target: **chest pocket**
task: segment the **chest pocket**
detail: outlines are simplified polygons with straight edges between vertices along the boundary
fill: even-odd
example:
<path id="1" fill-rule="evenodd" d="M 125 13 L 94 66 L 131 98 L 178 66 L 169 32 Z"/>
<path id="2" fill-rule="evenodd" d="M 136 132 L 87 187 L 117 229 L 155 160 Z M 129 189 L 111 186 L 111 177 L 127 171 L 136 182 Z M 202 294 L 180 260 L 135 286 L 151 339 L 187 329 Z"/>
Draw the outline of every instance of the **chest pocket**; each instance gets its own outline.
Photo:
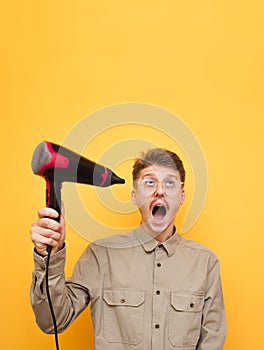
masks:
<path id="1" fill-rule="evenodd" d="M 103 302 L 104 336 L 106 340 L 112 343 L 121 343 L 135 345 L 139 343 L 143 339 L 144 327 L 144 314 L 145 292 L 140 290 L 122 289 L 113 289 L 109 290 L 104 290 L 103 296 L 104 304 Z"/>
<path id="2" fill-rule="evenodd" d="M 199 339 L 201 327 L 202 311 L 204 303 L 204 296 L 195 294 L 190 292 L 171 292 L 171 307 L 170 311 L 169 334 L 169 339 L 173 347 L 178 347 L 187 346 L 195 348 Z"/>

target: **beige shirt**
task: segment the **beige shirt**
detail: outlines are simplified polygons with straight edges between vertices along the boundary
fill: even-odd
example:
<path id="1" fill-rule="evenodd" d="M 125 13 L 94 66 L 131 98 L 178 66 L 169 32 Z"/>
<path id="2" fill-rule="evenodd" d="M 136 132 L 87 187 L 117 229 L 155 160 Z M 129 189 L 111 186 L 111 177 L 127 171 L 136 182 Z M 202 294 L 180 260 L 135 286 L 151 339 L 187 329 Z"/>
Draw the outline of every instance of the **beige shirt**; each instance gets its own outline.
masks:
<path id="1" fill-rule="evenodd" d="M 72 278 L 64 280 L 65 248 L 51 256 L 49 271 L 50 291 L 59 331 L 63 331 L 91 301 L 91 311 L 94 328 L 95 350 L 222 350 L 226 333 L 224 308 L 219 271 L 219 263 L 215 254 L 202 245 L 184 238 L 176 233 L 162 244 L 149 236 L 141 227 L 125 235 L 118 235 L 91 243 L 84 252 L 75 266 Z M 45 259 L 34 253 L 35 266 L 31 291 L 31 301 L 39 328 L 48 333 L 53 333 L 53 325 L 47 300 L 45 284 Z"/>

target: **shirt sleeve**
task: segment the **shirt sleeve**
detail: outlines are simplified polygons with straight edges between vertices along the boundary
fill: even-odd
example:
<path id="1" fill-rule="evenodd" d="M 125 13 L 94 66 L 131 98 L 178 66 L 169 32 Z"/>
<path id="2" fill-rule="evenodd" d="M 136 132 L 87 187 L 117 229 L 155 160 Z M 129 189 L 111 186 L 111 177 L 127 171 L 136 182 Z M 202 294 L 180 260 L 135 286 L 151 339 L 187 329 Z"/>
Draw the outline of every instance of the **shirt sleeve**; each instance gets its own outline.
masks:
<path id="1" fill-rule="evenodd" d="M 224 304 L 219 267 L 219 261 L 214 255 L 210 257 L 208 266 L 207 287 L 203 312 L 202 324 L 200 338 L 197 348 L 197 350 L 222 350 L 226 336 L 226 324 Z"/>
<path id="2" fill-rule="evenodd" d="M 83 259 L 88 265 L 88 270 L 92 271 L 96 274 L 98 261 L 94 256 L 94 254 L 88 246 L 83 255 L 76 264 L 74 270 L 73 277 L 66 281 L 64 271 L 66 252 L 66 246 L 62 250 L 50 256 L 49 270 L 48 274 L 49 278 L 49 289 L 57 325 L 58 332 L 65 330 L 73 321 L 86 307 L 90 303 L 89 286 L 85 280 L 87 276 L 86 271 L 85 264 L 83 264 Z M 49 305 L 47 296 L 45 276 L 46 276 L 46 261 L 47 257 L 42 257 L 34 252 L 34 269 L 32 277 L 32 282 L 30 292 L 31 303 L 36 319 L 36 321 L 41 330 L 47 333 L 54 333 L 54 328 Z M 93 283 L 93 275 L 89 275 L 91 286 Z M 95 282 L 99 278 L 96 275 Z"/>

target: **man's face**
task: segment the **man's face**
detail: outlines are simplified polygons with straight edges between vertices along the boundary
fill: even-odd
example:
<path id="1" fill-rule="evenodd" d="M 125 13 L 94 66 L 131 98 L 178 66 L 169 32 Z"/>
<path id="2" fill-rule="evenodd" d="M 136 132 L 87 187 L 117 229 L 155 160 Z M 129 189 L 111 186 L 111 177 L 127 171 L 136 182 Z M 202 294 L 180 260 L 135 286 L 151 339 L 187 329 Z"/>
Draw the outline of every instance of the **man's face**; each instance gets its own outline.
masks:
<path id="1" fill-rule="evenodd" d="M 175 217 L 180 205 L 183 204 L 185 197 L 185 193 L 181 181 L 179 172 L 172 168 L 157 165 L 153 165 L 142 170 L 139 177 L 136 181 L 132 193 L 132 197 L 133 203 L 137 205 L 141 214 L 143 229 L 154 237 L 163 232 L 172 233 Z"/>

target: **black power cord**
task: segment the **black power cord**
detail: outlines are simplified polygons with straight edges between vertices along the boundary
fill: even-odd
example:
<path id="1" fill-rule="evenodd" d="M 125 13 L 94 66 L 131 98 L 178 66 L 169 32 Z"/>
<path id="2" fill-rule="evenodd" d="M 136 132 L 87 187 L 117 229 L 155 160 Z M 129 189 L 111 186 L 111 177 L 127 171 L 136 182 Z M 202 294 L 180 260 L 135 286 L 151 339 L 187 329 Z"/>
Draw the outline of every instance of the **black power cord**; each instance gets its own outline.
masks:
<path id="1" fill-rule="evenodd" d="M 45 277 L 46 283 L 46 289 L 48 301 L 50 309 L 54 327 L 54 334 L 56 346 L 56 350 L 59 350 L 58 334 L 57 327 L 56 319 L 53 308 L 52 301 L 50 295 L 48 282 L 48 278 L 49 264 L 51 253 L 51 248 L 53 247 L 48 246 L 47 248 L 48 256 L 47 254 L 46 267 L 46 273 Z"/>

